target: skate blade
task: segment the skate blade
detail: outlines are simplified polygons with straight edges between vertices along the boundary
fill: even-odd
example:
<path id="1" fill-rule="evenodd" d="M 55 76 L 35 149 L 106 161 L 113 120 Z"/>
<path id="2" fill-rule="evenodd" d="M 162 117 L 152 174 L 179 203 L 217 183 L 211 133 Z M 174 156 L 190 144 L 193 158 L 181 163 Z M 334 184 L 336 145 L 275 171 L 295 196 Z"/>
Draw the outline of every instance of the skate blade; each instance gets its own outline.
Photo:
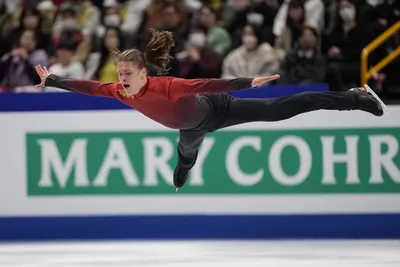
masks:
<path id="1" fill-rule="evenodd" d="M 179 189 L 180 188 L 176 188 L 176 193 Z"/>
<path id="2" fill-rule="evenodd" d="M 367 91 L 369 93 L 376 99 L 378 100 L 383 110 L 383 115 L 387 115 L 389 114 L 389 110 L 388 108 L 383 102 L 372 89 L 373 88 L 371 88 L 366 84 L 365 83 L 364 87 Z"/>

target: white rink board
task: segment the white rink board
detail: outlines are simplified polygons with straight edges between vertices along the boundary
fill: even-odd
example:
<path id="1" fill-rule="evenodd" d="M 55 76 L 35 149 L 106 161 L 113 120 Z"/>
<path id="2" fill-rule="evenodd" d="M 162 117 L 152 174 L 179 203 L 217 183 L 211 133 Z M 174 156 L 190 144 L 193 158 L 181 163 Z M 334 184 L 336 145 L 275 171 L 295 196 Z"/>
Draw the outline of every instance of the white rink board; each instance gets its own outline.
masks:
<path id="1" fill-rule="evenodd" d="M 348 213 L 400 213 L 400 194 L 361 194 L 309 195 L 209 195 L 153 195 L 95 196 L 91 195 L 83 196 L 44 196 L 31 198 L 27 196 L 26 172 L 25 137 L 26 133 L 77 132 L 150 131 L 171 131 L 146 118 L 137 111 L 118 111 L 53 112 L 0 113 L 0 123 L 6 130 L 0 131 L 0 203 L 0 216 L 6 217 L 23 216 L 80 215 L 165 214 L 286 214 L 290 213 L 303 214 Z M 400 106 L 390 106 L 390 115 L 379 118 L 362 112 L 339 112 L 321 111 L 301 115 L 286 121 L 274 123 L 252 123 L 225 129 L 224 131 L 257 129 L 326 129 L 387 127 L 400 128 Z"/>

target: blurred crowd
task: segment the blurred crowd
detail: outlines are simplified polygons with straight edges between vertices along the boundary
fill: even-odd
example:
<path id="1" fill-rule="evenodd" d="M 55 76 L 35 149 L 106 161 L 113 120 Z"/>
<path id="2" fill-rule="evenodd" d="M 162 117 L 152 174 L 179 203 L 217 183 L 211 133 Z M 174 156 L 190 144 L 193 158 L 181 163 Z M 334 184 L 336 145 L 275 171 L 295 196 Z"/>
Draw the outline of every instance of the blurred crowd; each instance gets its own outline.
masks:
<path id="1" fill-rule="evenodd" d="M 225 78 L 265 76 L 279 73 L 281 77 L 276 84 L 312 84 L 329 83 L 331 90 L 337 91 L 360 85 L 360 57 L 362 49 L 370 42 L 399 20 L 400 14 L 400 0 L 91 0 L 0 0 L 0 91 L 5 92 L 34 91 L 33 84 L 40 83 L 33 67 L 38 64 L 49 67 L 52 72 L 63 77 L 96 80 L 104 82 L 118 82 L 118 77 L 113 60 L 109 55 L 109 51 L 113 46 L 121 50 L 134 47 L 143 50 L 151 38 L 149 28 L 168 30 L 174 33 L 176 44 L 172 52 L 169 75 L 186 78 L 208 78 L 221 77 Z M 377 89 L 393 86 L 400 86 L 399 77 L 400 63 L 398 58 L 369 81 Z M 373 66 L 399 46 L 400 36 L 397 32 L 369 56 L 369 66 Z M 149 75 L 156 75 L 155 71 L 149 66 Z M 49 91 L 57 89 L 45 88 Z"/>

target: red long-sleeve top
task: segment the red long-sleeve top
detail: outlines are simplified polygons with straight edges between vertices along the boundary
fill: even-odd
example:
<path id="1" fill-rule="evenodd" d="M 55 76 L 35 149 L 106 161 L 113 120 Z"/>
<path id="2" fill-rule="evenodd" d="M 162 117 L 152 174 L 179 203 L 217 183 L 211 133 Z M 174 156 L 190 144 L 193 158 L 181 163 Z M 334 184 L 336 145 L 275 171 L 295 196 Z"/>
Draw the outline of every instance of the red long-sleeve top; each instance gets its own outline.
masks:
<path id="1" fill-rule="evenodd" d="M 45 80 L 45 86 L 57 87 L 66 90 L 96 96 L 107 97 L 116 99 L 135 109 L 151 119 L 167 127 L 175 129 L 188 129 L 196 127 L 205 117 L 209 111 L 209 105 L 201 96 L 202 94 L 219 93 L 223 93 L 250 88 L 253 78 L 221 79 L 184 79 L 172 77 L 154 76 L 156 77 L 149 76 L 145 85 L 136 95 L 128 96 L 123 86 L 119 83 L 103 83 L 95 81 L 82 80 L 62 78 L 53 74 Z"/>

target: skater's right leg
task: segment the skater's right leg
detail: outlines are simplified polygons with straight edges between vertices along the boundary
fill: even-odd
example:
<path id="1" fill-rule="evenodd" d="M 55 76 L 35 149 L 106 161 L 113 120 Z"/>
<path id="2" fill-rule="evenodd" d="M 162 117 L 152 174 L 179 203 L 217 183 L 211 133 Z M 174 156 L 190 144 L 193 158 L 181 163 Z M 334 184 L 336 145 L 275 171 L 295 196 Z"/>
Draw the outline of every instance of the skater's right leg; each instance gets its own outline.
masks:
<path id="1" fill-rule="evenodd" d="M 178 161 L 174 173 L 174 184 L 176 188 L 180 188 L 186 183 L 190 169 L 195 165 L 197 159 L 198 153 L 199 148 L 203 141 L 206 134 L 206 132 L 202 131 L 180 130 L 179 134 L 178 153 Z"/>
<path id="2" fill-rule="evenodd" d="M 308 92 L 297 94 L 290 96 L 271 99 L 246 99 L 234 98 L 230 101 L 229 112 L 225 121 L 221 128 L 249 122 L 262 121 L 279 121 L 288 119 L 303 113 L 319 110 L 362 110 L 381 117 L 384 113 L 383 107 L 377 98 L 367 92 L 366 89 L 359 88 L 355 88 L 345 92 Z"/>

